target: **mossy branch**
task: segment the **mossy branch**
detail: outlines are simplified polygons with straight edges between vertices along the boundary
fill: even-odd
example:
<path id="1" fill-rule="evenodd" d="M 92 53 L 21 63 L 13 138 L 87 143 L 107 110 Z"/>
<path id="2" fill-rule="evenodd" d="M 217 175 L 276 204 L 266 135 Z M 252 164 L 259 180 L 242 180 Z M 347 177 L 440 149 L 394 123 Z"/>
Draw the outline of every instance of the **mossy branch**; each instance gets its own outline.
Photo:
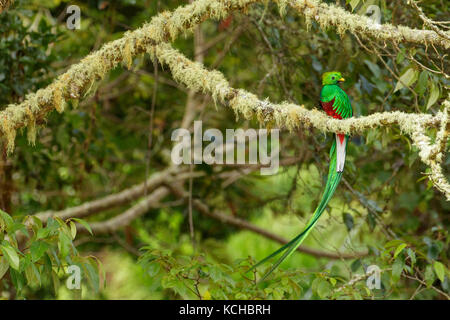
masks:
<path id="1" fill-rule="evenodd" d="M 450 48 L 450 40 L 440 35 L 433 30 L 419 30 L 400 25 L 396 26 L 388 23 L 384 24 L 378 24 L 368 17 L 353 14 L 340 7 L 323 3 L 318 0 L 277 0 L 282 7 L 288 4 L 298 12 L 304 14 L 307 22 L 316 21 L 323 29 L 332 26 L 337 28 L 337 32 L 341 35 L 346 31 L 359 35 L 366 38 L 372 38 L 376 40 L 387 41 L 397 43 L 407 42 L 416 44 L 433 45 L 441 46 L 447 49 Z M 449 31 L 444 34 L 450 36 Z"/>
<path id="2" fill-rule="evenodd" d="M 241 114 L 248 118 L 256 115 L 261 122 L 274 122 L 280 127 L 284 126 L 292 130 L 301 126 L 313 126 L 321 130 L 330 132 L 357 133 L 369 128 L 398 125 L 404 134 L 409 134 L 420 151 L 421 160 L 432 169 L 431 177 L 436 187 L 450 199 L 449 185 L 443 176 L 440 161 L 445 151 L 447 132 L 448 108 L 434 116 L 425 114 L 409 114 L 401 112 L 385 112 L 354 119 L 341 120 L 331 119 L 318 110 L 309 110 L 302 106 L 288 103 L 274 104 L 267 100 L 261 101 L 253 94 L 241 89 L 237 90 L 230 87 L 228 82 L 220 72 L 207 70 L 200 64 L 191 61 L 165 43 L 173 40 L 181 33 L 191 32 L 195 26 L 207 19 L 223 19 L 233 10 L 245 10 L 247 6 L 263 0 L 198 0 L 190 4 L 178 8 L 172 12 L 164 12 L 154 17 L 151 21 L 135 31 L 125 33 L 122 38 L 106 44 L 99 50 L 89 55 L 60 76 L 49 86 L 28 95 L 22 103 L 10 105 L 0 113 L 0 136 L 6 137 L 8 152 L 13 152 L 17 128 L 28 127 L 28 138 L 32 144 L 35 139 L 35 123 L 54 109 L 63 113 L 67 101 L 73 100 L 77 101 L 95 90 L 97 83 L 104 78 L 109 71 L 121 63 L 131 68 L 134 57 L 147 51 L 162 63 L 169 65 L 175 79 L 194 90 L 211 94 L 215 102 L 223 103 L 233 108 L 237 114 Z M 407 27 L 387 24 L 374 24 L 369 18 L 349 13 L 341 8 L 314 0 L 273 0 L 279 4 L 282 13 L 288 4 L 309 21 L 315 20 L 324 28 L 332 26 L 337 28 L 338 33 L 342 34 L 346 31 L 381 41 L 402 42 L 450 47 L 450 42 L 433 31 L 412 29 Z M 429 138 L 425 134 L 425 127 L 440 127 L 438 141 L 432 146 Z"/>
<path id="3" fill-rule="evenodd" d="M 302 127 L 314 127 L 324 132 L 344 133 L 349 134 L 359 133 L 367 129 L 397 125 L 404 135 L 409 135 L 419 150 L 419 155 L 423 163 L 430 167 L 431 171 L 430 177 L 437 189 L 444 193 L 448 200 L 450 200 L 450 186 L 443 175 L 441 163 L 445 153 L 445 149 L 448 133 L 448 114 L 450 97 L 444 102 L 445 110 L 434 115 L 406 113 L 397 111 L 391 112 L 376 113 L 368 116 L 339 120 L 328 117 L 324 112 L 315 109 L 309 110 L 302 105 L 301 106 L 285 102 L 278 104 L 271 103 L 268 99 L 260 100 L 253 94 L 242 89 L 233 89 L 220 71 L 209 71 L 201 64 L 190 60 L 168 44 L 160 44 L 149 49 L 150 56 L 169 67 L 175 80 L 198 92 L 210 94 L 214 100 L 230 107 L 235 111 L 236 115 L 241 115 L 247 119 L 256 116 L 259 121 L 267 124 L 274 123 L 279 127 L 284 127 L 293 130 Z M 430 137 L 424 134 L 427 127 L 439 127 L 436 141 L 432 145 Z"/>
<path id="4" fill-rule="evenodd" d="M 9 8 L 9 6 L 13 4 L 14 0 L 0 0 L 0 13 L 1 13 L 7 9 Z"/>
<path id="5" fill-rule="evenodd" d="M 54 83 L 45 88 L 28 95 L 22 103 L 10 105 L 4 110 L 0 112 L 0 133 L 7 138 L 8 152 L 13 152 L 16 129 L 23 127 L 29 127 L 28 137 L 32 144 L 35 139 L 35 123 L 52 110 L 63 111 L 67 101 L 72 100 L 76 101 L 95 89 L 94 84 L 103 79 L 106 74 L 120 63 L 130 67 L 134 57 L 144 52 L 151 46 L 174 39 L 181 33 L 192 32 L 195 26 L 207 19 L 223 19 L 233 10 L 244 10 L 247 6 L 263 0 L 198 0 L 188 5 L 182 6 L 171 12 L 164 12 L 154 17 L 151 21 L 135 31 L 125 33 L 124 37 L 115 41 L 105 44 L 101 49 L 89 55 L 79 63 L 74 65 L 65 73 L 56 79 Z M 389 24 L 376 25 L 368 18 L 350 13 L 339 7 L 322 3 L 317 0 L 273 0 L 280 5 L 280 12 L 288 4 L 298 12 L 304 15 L 307 21 L 316 20 L 324 28 L 332 26 L 341 34 L 347 30 L 356 34 L 384 41 L 403 42 L 438 45 L 446 48 L 450 47 L 450 41 L 441 37 L 433 31 L 412 29 L 404 26 L 393 26 Z"/>
<path id="6" fill-rule="evenodd" d="M 9 154 L 14 148 L 14 142 L 17 128 L 28 127 L 32 130 L 28 136 L 30 141 L 34 142 L 34 123 L 44 118 L 47 113 L 55 109 L 59 112 L 64 111 L 66 102 L 72 100 L 76 102 L 96 90 L 96 84 L 103 79 L 109 71 L 122 63 L 130 68 L 134 57 L 145 52 L 149 46 L 175 39 L 181 33 L 192 32 L 192 28 L 209 18 L 218 20 L 225 18 L 231 11 L 244 8 L 258 0 L 242 0 L 220 1 L 200 0 L 188 5 L 180 7 L 172 12 L 163 12 L 154 17 L 151 21 L 140 28 L 131 32 L 127 32 L 122 38 L 105 44 L 101 49 L 89 55 L 76 64 L 71 66 L 69 70 L 60 76 L 49 86 L 34 93 L 28 94 L 22 103 L 8 105 L 0 114 L 0 136 L 5 136 L 7 140 L 7 150 Z"/>

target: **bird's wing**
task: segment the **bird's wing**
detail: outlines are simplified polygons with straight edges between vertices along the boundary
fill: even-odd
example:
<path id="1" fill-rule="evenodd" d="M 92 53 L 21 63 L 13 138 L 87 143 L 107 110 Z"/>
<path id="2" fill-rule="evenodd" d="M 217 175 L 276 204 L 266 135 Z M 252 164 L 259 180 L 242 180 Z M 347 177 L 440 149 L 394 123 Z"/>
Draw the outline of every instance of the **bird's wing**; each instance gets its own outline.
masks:
<path id="1" fill-rule="evenodd" d="M 343 119 L 351 117 L 353 113 L 351 105 L 349 99 L 347 95 L 343 90 L 339 88 L 332 97 L 329 101 L 325 101 L 321 100 L 320 103 L 324 111 L 330 116 L 337 119 Z"/>
<path id="2" fill-rule="evenodd" d="M 334 97 L 334 101 L 332 106 L 336 113 L 338 114 L 344 119 L 351 117 L 352 117 L 353 114 L 352 109 L 348 95 L 343 91 L 344 90 L 339 89 Z"/>
<path id="3" fill-rule="evenodd" d="M 333 99 L 333 105 L 332 107 L 334 112 L 339 115 L 339 119 L 345 119 L 351 117 L 353 113 L 350 101 L 347 95 L 343 90 L 339 89 Z M 345 135 L 338 133 L 336 136 L 336 156 L 337 164 L 336 169 L 338 172 L 342 172 L 344 168 L 346 155 L 346 147 L 347 139 Z"/>

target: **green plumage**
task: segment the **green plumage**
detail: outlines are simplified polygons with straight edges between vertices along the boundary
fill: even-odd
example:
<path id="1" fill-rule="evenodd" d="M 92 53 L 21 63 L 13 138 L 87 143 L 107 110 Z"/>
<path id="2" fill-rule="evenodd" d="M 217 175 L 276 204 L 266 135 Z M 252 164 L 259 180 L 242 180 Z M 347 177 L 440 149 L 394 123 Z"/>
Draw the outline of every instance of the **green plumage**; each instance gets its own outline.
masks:
<path id="1" fill-rule="evenodd" d="M 339 114 L 343 119 L 347 118 L 352 117 L 353 114 L 351 105 L 348 97 L 346 93 L 336 84 L 329 85 L 324 85 L 321 91 L 321 97 L 320 102 L 331 102 L 334 98 L 333 108 L 337 114 Z"/>
<path id="2" fill-rule="evenodd" d="M 287 258 L 298 248 L 314 227 L 322 214 L 333 195 L 342 177 L 343 172 L 337 170 L 337 149 L 336 145 L 339 140 L 335 139 L 331 147 L 330 154 L 330 162 L 327 180 L 321 200 L 313 215 L 306 226 L 303 231 L 289 242 L 253 266 L 249 271 L 254 269 L 271 259 L 282 253 L 283 254 L 274 264 L 266 274 L 262 277 L 260 281 L 264 280 L 268 276 Z M 351 117 L 353 113 L 348 96 L 338 85 L 338 81 L 343 81 L 342 75 L 338 72 L 328 72 L 323 75 L 323 88 L 321 94 L 321 102 L 322 106 L 327 113 L 329 115 L 339 119 Z M 345 136 L 345 144 L 343 144 L 344 152 L 348 138 L 348 136 Z"/>

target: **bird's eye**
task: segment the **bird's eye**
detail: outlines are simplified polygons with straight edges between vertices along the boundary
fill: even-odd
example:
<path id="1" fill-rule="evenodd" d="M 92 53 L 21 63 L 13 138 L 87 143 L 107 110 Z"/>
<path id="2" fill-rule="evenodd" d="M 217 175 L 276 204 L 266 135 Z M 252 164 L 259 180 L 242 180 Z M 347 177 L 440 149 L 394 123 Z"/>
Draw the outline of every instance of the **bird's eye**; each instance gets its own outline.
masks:
<path id="1" fill-rule="evenodd" d="M 332 79 L 333 80 L 336 78 L 333 76 Z"/>

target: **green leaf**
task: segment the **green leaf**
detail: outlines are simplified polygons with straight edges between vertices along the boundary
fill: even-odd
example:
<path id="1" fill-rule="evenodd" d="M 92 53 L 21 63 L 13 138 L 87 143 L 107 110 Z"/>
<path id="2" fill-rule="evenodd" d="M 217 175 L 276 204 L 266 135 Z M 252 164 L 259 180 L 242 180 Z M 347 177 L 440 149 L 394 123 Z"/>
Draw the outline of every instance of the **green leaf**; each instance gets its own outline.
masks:
<path id="1" fill-rule="evenodd" d="M 60 282 L 58 276 L 55 271 L 52 271 L 51 275 L 54 292 L 55 296 L 56 295 L 58 294 L 58 290 L 60 285 Z"/>
<path id="2" fill-rule="evenodd" d="M 3 240 L 1 246 L 0 244 L 0 249 L 4 256 L 8 261 L 10 266 L 15 270 L 19 270 L 19 266 L 20 260 L 15 248 L 12 247 L 10 243 L 4 240 Z"/>
<path id="3" fill-rule="evenodd" d="M 7 231 L 10 231 L 14 224 L 12 217 L 5 212 L 0 209 L 0 232 L 2 229 L 2 225 L 4 225 L 5 226 Z"/>
<path id="4" fill-rule="evenodd" d="M 40 286 L 42 282 L 41 281 L 41 274 L 40 274 L 38 269 L 35 264 L 31 264 L 32 269 L 35 276 L 38 282 L 39 286 Z"/>
<path id="5" fill-rule="evenodd" d="M 350 0 L 349 2 L 352 10 L 353 12 L 358 5 L 360 1 L 361 0 Z"/>
<path id="6" fill-rule="evenodd" d="M 49 228 L 41 228 L 43 229 L 38 229 L 36 236 L 36 238 L 37 240 L 47 238 L 49 235 L 51 231 Z"/>
<path id="7" fill-rule="evenodd" d="M 70 224 L 69 222 L 71 232 L 72 240 L 75 239 L 77 232 L 76 224 L 72 221 L 70 221 Z"/>
<path id="8" fill-rule="evenodd" d="M 34 285 L 38 285 L 40 282 L 40 278 L 37 278 L 36 275 L 33 270 L 32 265 L 30 265 L 26 267 L 24 271 L 25 271 L 25 277 L 29 285 L 33 286 Z"/>
<path id="9" fill-rule="evenodd" d="M 403 243 L 399 245 L 396 249 L 394 253 L 394 259 L 397 258 L 397 257 L 403 250 L 407 245 L 406 243 Z"/>
<path id="10" fill-rule="evenodd" d="M 100 282 L 100 271 L 101 273 L 101 278 L 103 279 L 103 283 L 102 284 L 103 288 L 106 288 L 106 269 L 105 269 L 101 260 L 94 256 L 92 256 L 91 259 L 91 261 L 95 261 L 97 273 L 99 276 L 99 284 Z M 94 263 L 91 264 L 94 265 Z"/>
<path id="11" fill-rule="evenodd" d="M 439 87 L 433 82 L 431 82 L 431 86 L 429 98 L 427 103 L 426 107 L 427 111 L 438 99 L 440 94 L 439 89 Z"/>
<path id="12" fill-rule="evenodd" d="M 8 231 L 11 235 L 15 233 L 16 231 L 21 230 L 28 238 L 29 234 L 26 228 L 22 223 L 14 222 L 12 226 L 10 227 Z"/>
<path id="13" fill-rule="evenodd" d="M 13 269 L 10 269 L 10 274 L 11 280 L 14 286 L 18 292 L 18 294 L 20 293 L 25 285 L 26 282 L 24 277 L 23 274 Z"/>
<path id="14" fill-rule="evenodd" d="M 369 212 L 367 216 L 367 222 L 371 231 L 373 231 L 376 226 L 376 222 L 374 214 L 373 214 Z"/>
<path id="15" fill-rule="evenodd" d="M 440 262 L 438 261 L 434 261 L 433 267 L 436 274 L 440 281 L 442 282 L 444 281 L 445 273 L 445 269 L 444 265 Z"/>
<path id="16" fill-rule="evenodd" d="M 38 261 L 44 254 L 50 246 L 46 242 L 37 240 L 39 241 L 37 241 L 33 242 L 30 247 L 30 251 L 32 260 L 34 262 Z"/>
<path id="17" fill-rule="evenodd" d="M 386 243 L 384 246 L 386 249 L 396 246 L 397 246 L 404 242 L 402 240 L 394 239 L 396 240 L 392 240 Z"/>
<path id="18" fill-rule="evenodd" d="M 322 298 L 326 298 L 330 295 L 331 291 L 331 285 L 328 281 L 321 279 L 317 287 L 317 294 Z"/>
<path id="19" fill-rule="evenodd" d="M 363 298 L 361 294 L 357 291 L 354 291 L 353 294 L 354 300 L 363 300 Z"/>
<path id="20" fill-rule="evenodd" d="M 394 91 L 395 92 L 407 86 L 410 86 L 417 80 L 418 76 L 418 71 L 413 68 L 409 68 L 400 76 L 399 80 L 396 85 Z"/>
<path id="21" fill-rule="evenodd" d="M 6 258 L 4 258 L 0 257 L 0 281 L 2 278 L 6 273 L 9 268 L 9 264 Z"/>
<path id="22" fill-rule="evenodd" d="M 60 267 L 61 267 L 61 262 L 55 249 L 53 248 L 51 248 L 50 251 L 51 256 L 54 260 L 57 266 Z"/>
<path id="23" fill-rule="evenodd" d="M 353 217 L 352 215 L 348 213 L 344 213 L 343 215 L 343 219 L 344 223 L 346 226 L 348 231 L 351 231 L 354 226 L 354 222 Z"/>
<path id="24" fill-rule="evenodd" d="M 311 289 L 311 290 L 317 294 L 320 298 L 325 298 L 330 295 L 331 291 L 331 284 L 326 280 L 322 278 L 317 278 L 312 282 Z"/>
<path id="25" fill-rule="evenodd" d="M 86 273 L 88 282 L 91 288 L 97 293 L 99 292 L 99 290 L 100 282 L 98 273 L 95 267 L 88 262 L 84 264 L 83 265 L 83 266 L 87 272 Z"/>
<path id="26" fill-rule="evenodd" d="M 403 48 L 397 53 L 396 62 L 397 64 L 401 64 L 404 60 L 405 58 L 406 52 L 405 48 Z"/>
<path id="27" fill-rule="evenodd" d="M 421 96 L 423 95 L 426 89 L 428 80 L 428 72 L 426 71 L 422 71 L 420 74 L 417 85 L 416 85 L 415 89 L 417 93 Z"/>
<path id="28" fill-rule="evenodd" d="M 381 71 L 378 65 L 368 60 L 364 60 L 364 62 L 368 67 L 377 79 L 381 77 Z"/>
<path id="29" fill-rule="evenodd" d="M 399 279 L 403 270 L 404 263 L 402 259 L 398 258 L 399 259 L 396 259 L 392 267 L 392 279 L 394 283 L 398 282 Z"/>
<path id="30" fill-rule="evenodd" d="M 436 260 L 439 256 L 443 248 L 443 246 L 442 242 L 438 241 L 433 241 L 428 244 L 427 257 L 432 260 Z"/>
<path id="31" fill-rule="evenodd" d="M 335 278 L 330 278 L 328 279 L 334 288 L 335 284 L 336 286 L 337 280 Z"/>
<path id="32" fill-rule="evenodd" d="M 58 247 L 60 254 L 62 257 L 66 257 L 69 253 L 71 241 L 70 237 L 61 231 L 59 235 Z"/>
<path id="33" fill-rule="evenodd" d="M 43 228 L 43 226 L 42 222 L 39 218 L 35 216 L 31 216 L 31 218 L 33 221 L 34 225 L 36 225 L 39 229 L 42 228 Z"/>
<path id="34" fill-rule="evenodd" d="M 411 266 L 413 267 L 415 265 L 416 261 L 416 255 L 414 251 L 410 248 L 407 248 L 407 253 L 410 258 L 411 262 Z"/>
<path id="35" fill-rule="evenodd" d="M 351 267 L 352 272 L 356 272 L 361 266 L 362 264 L 360 259 L 356 259 L 351 265 L 350 267 Z"/>
<path id="36" fill-rule="evenodd" d="M 150 263 L 147 268 L 147 271 L 150 277 L 153 277 L 157 275 L 160 269 L 160 267 L 159 263 L 155 262 L 151 263 Z M 211 278 L 215 281 L 216 279 L 213 277 Z"/>
<path id="37" fill-rule="evenodd" d="M 87 222 L 81 219 L 77 218 L 71 218 L 71 220 L 73 220 L 79 223 L 86 228 L 91 235 L 93 235 L 92 229 L 91 228 Z"/>
<path id="38" fill-rule="evenodd" d="M 431 265 L 428 265 L 425 270 L 425 281 L 428 287 L 430 287 L 433 283 L 435 280 L 435 274 Z"/>

